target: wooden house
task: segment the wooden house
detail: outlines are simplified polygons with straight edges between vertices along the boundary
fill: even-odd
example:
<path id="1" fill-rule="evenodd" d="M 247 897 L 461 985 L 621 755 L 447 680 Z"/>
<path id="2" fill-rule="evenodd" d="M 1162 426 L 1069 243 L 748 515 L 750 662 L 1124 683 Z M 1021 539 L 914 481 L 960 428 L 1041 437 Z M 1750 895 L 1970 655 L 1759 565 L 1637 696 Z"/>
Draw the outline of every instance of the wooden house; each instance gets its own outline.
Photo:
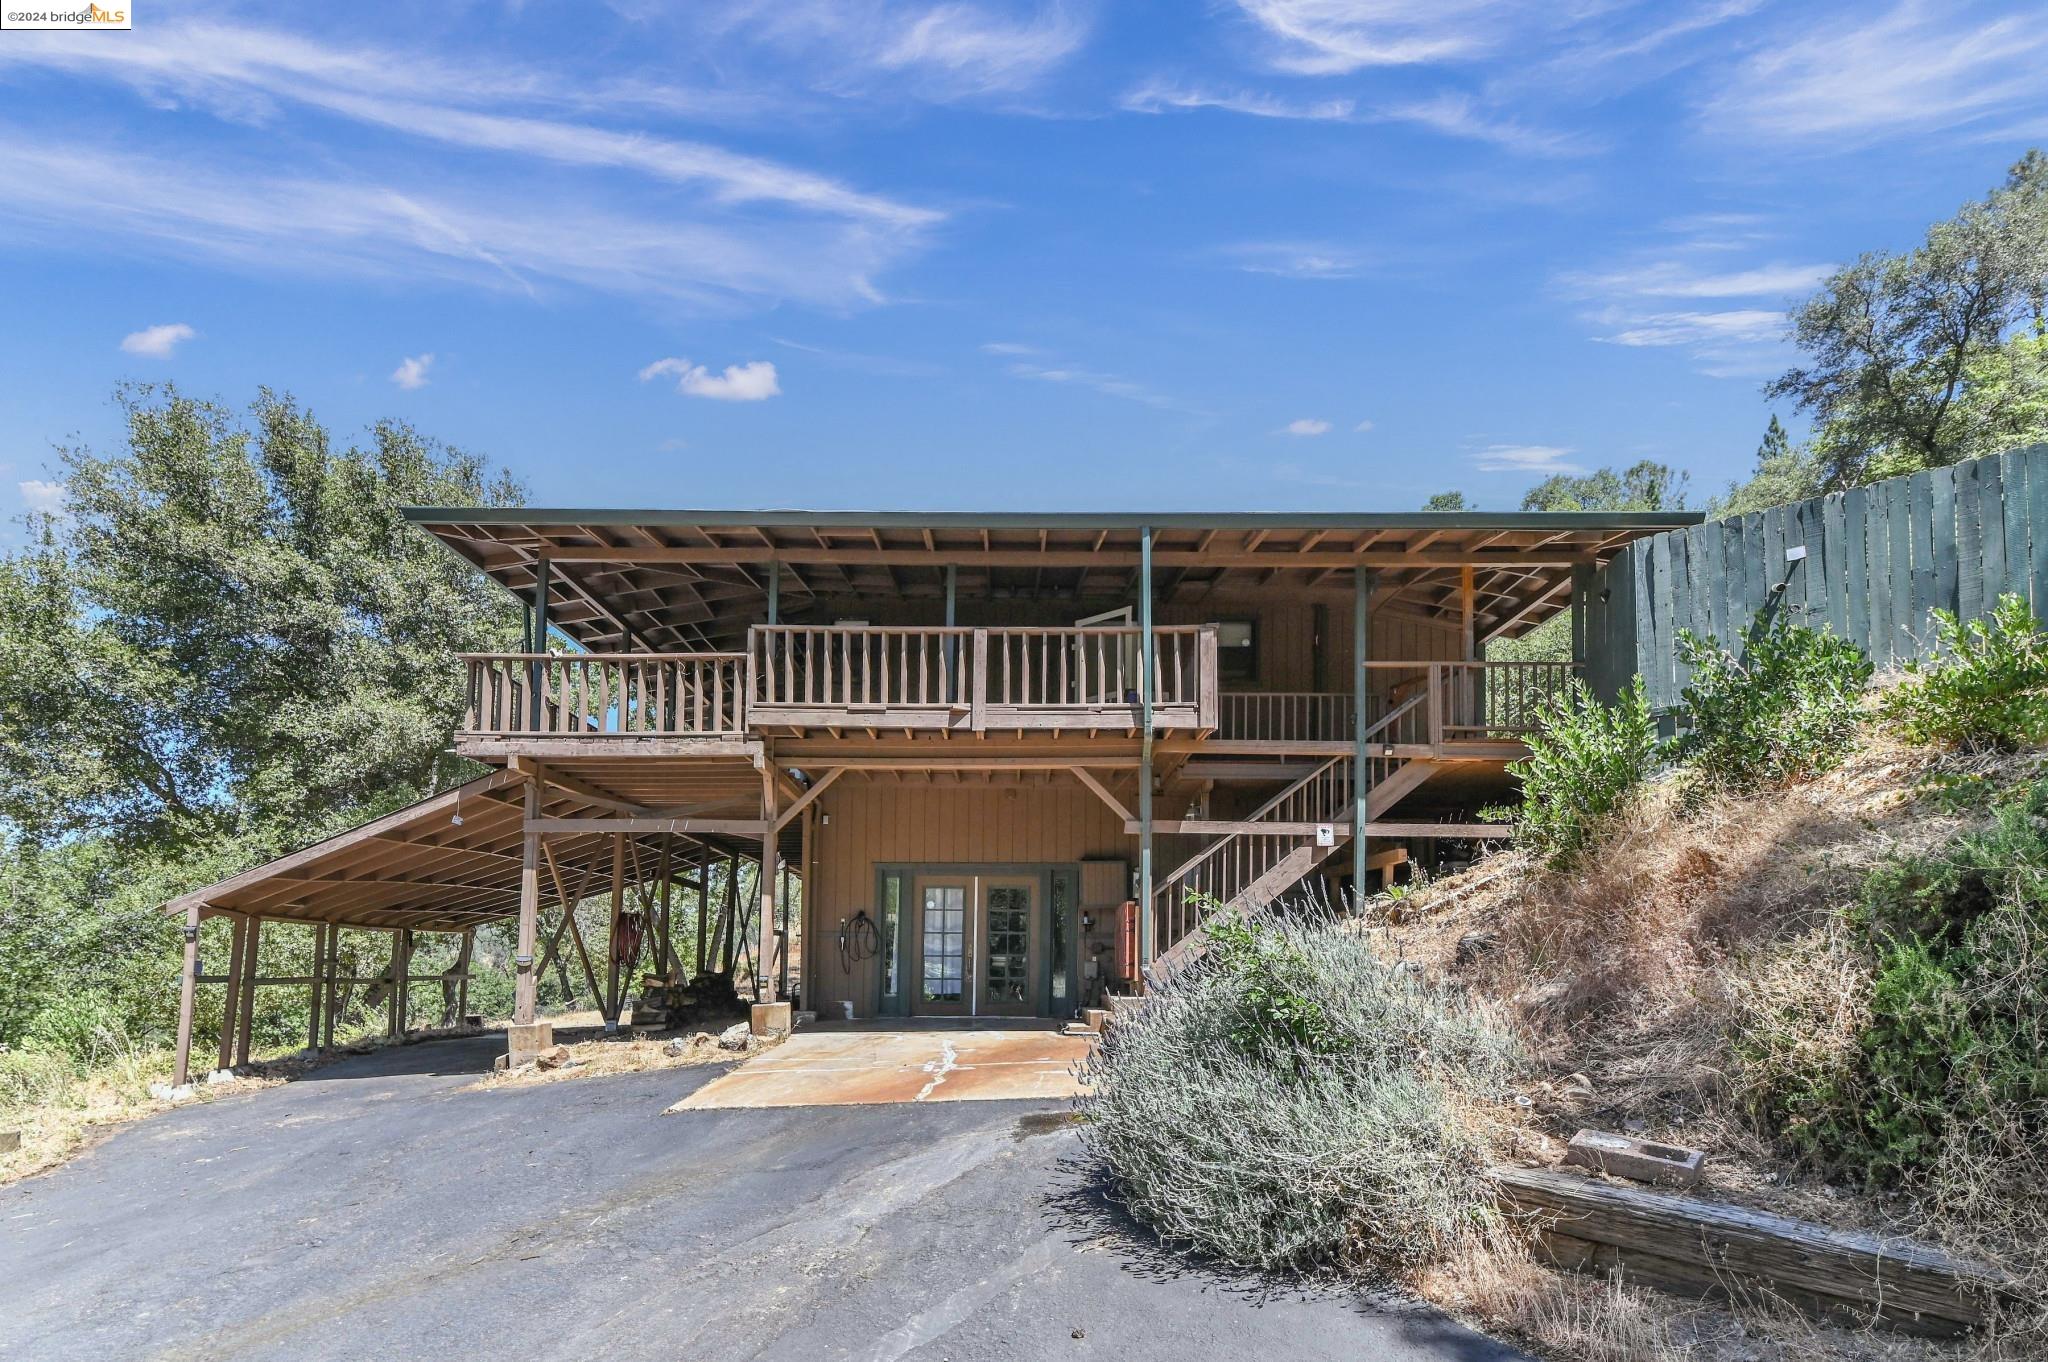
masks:
<path id="1" fill-rule="evenodd" d="M 456 750 L 496 769 L 465 787 L 176 901 L 188 921 L 187 1016 L 200 919 L 231 914 L 239 941 L 268 921 L 389 930 L 395 942 L 515 916 L 519 922 L 518 1025 L 532 1025 L 537 966 L 578 929 L 549 908 L 609 890 L 615 916 L 644 908 L 648 942 L 584 969 L 615 1016 L 637 971 L 675 972 L 718 955 L 718 941 L 676 942 L 664 908 L 676 887 L 704 889 L 704 867 L 739 856 L 760 862 L 759 901 L 723 912 L 726 963 L 751 954 L 748 989 L 833 1016 L 1067 1016 L 1184 941 L 1214 904 L 1258 907 L 1311 881 L 1337 895 L 1503 834 L 1475 813 L 1499 797 L 1539 709 L 1584 661 L 1489 661 L 1488 645 L 1526 632 L 1592 590 L 1593 571 L 1633 538 L 1698 521 L 1698 514 L 1105 514 L 618 511 L 418 508 L 408 518 L 526 604 L 528 651 L 448 659 L 468 680 Z"/>

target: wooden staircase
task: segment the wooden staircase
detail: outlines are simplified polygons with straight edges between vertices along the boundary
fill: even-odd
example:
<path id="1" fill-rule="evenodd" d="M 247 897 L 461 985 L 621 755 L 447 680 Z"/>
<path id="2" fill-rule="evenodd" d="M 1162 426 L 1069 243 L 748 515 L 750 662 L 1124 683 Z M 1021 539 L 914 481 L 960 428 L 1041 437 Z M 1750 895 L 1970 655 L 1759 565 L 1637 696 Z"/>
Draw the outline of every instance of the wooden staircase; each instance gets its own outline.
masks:
<path id="1" fill-rule="evenodd" d="M 1245 817 L 1244 822 L 1265 825 L 1272 830 L 1241 830 L 1220 837 L 1167 875 L 1155 890 L 1153 904 L 1158 956 L 1164 957 L 1192 935 L 1206 913 L 1219 906 L 1247 913 L 1260 911 L 1291 889 L 1352 840 L 1353 757 L 1341 756 L 1326 760 Z M 1370 756 L 1367 820 L 1378 819 L 1428 778 L 1437 767 L 1429 759 Z M 1332 825 L 1336 838 L 1330 846 L 1316 843 L 1317 826 Z"/>

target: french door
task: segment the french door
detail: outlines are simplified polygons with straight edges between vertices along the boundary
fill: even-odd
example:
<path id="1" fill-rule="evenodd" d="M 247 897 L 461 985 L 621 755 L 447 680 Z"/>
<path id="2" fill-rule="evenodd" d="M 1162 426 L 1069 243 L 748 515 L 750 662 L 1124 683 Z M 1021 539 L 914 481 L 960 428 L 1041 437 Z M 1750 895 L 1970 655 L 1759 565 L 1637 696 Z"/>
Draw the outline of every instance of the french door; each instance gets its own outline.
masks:
<path id="1" fill-rule="evenodd" d="M 1029 1016 L 1035 1014 L 1041 976 L 1040 941 L 1044 932 L 1041 876 L 932 873 L 918 876 L 915 883 L 916 924 L 913 937 L 920 951 L 911 1010 L 918 1015 L 993 1016 Z"/>

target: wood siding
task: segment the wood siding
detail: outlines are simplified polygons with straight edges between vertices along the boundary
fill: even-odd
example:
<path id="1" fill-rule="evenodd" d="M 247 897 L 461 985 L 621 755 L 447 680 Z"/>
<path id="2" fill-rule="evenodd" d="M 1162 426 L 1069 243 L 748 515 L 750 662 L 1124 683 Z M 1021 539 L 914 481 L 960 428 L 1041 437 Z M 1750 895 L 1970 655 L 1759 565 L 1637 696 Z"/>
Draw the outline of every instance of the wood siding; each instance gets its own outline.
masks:
<path id="1" fill-rule="evenodd" d="M 1097 797 L 1063 773 L 1048 783 L 1035 779 L 929 784 L 921 777 L 908 780 L 854 772 L 836 782 L 819 800 L 828 822 L 817 830 L 816 881 L 808 898 L 812 947 L 805 1005 L 834 1016 L 849 997 L 861 1017 L 873 1017 L 877 1003 L 877 961 L 857 961 L 850 981 L 838 950 L 839 921 L 865 909 L 879 924 L 875 867 L 881 864 L 1072 864 L 1091 857 L 1137 858 L 1137 839 L 1123 834 L 1121 822 Z"/>

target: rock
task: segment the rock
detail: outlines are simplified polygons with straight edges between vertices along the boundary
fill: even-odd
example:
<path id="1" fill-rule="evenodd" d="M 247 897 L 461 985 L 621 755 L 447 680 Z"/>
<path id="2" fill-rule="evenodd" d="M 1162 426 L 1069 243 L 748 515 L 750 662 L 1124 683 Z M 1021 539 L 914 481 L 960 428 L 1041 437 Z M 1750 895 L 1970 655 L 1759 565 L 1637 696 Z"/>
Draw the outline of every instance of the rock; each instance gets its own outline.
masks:
<path id="1" fill-rule="evenodd" d="M 717 1043 L 723 1049 L 735 1051 L 746 1051 L 753 1039 L 749 1023 L 741 1022 L 729 1027 L 718 1036 Z"/>
<path id="2" fill-rule="evenodd" d="M 495 1056 L 493 1063 L 495 1071 L 502 1072 L 510 1071 L 511 1063 L 511 1056 L 507 1053 L 502 1053 Z"/>
<path id="3" fill-rule="evenodd" d="M 678 1037 L 667 1042 L 663 1047 L 663 1054 L 669 1057 L 678 1057 L 688 1053 L 692 1047 L 692 1041 Z"/>
<path id="4" fill-rule="evenodd" d="M 1569 1075 L 1559 1084 L 1558 1089 L 1561 1096 L 1576 1099 L 1590 1099 L 1594 1094 L 1594 1089 L 1589 1078 L 1585 1074 L 1576 1072 Z"/>
<path id="5" fill-rule="evenodd" d="M 1470 964 L 1496 948 L 1498 944 L 1498 934 L 1484 930 L 1475 930 L 1464 933 L 1458 940 L 1455 950 L 1455 958 L 1458 964 Z"/>
<path id="6" fill-rule="evenodd" d="M 0 1131 L 0 1153 L 14 1152 L 20 1148 L 21 1142 L 21 1134 L 17 1131 Z"/>
<path id="7" fill-rule="evenodd" d="M 550 1070 L 562 1067 L 570 1062 L 571 1054 L 567 1046 L 560 1044 L 555 1044 L 536 1055 L 533 1062 L 540 1068 Z"/>
<path id="8" fill-rule="evenodd" d="M 205 1083 L 209 1086 L 219 1086 L 233 1083 L 237 1081 L 237 1075 L 230 1069 L 217 1069 L 206 1076 Z"/>
<path id="9" fill-rule="evenodd" d="M 1647 1121 L 1638 1117 L 1632 1117 L 1625 1120 L 1623 1128 L 1628 1133 L 1632 1135 L 1638 1135 L 1646 1133 L 1649 1127 Z"/>

